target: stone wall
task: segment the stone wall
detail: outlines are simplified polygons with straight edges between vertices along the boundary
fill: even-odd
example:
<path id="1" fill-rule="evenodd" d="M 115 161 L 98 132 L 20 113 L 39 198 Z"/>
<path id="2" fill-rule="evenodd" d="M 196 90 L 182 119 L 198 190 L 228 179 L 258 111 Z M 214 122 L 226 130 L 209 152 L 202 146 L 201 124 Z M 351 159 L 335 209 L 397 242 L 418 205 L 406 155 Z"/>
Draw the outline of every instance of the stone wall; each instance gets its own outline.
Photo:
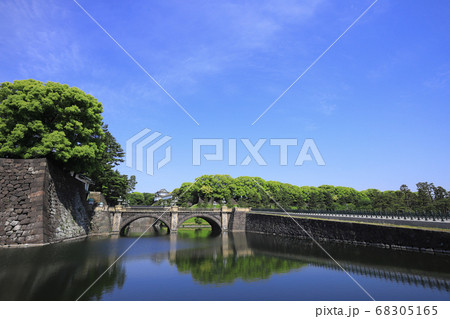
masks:
<path id="1" fill-rule="evenodd" d="M 43 214 L 46 221 L 44 229 L 46 236 L 47 242 L 55 242 L 70 238 L 78 237 L 88 235 L 91 227 L 90 223 L 92 212 L 91 208 L 87 203 L 87 194 L 82 183 L 71 176 L 60 168 L 48 161 L 44 189 L 44 209 Z"/>
<path id="2" fill-rule="evenodd" d="M 450 252 L 450 233 L 446 232 L 406 228 L 374 225 L 358 223 L 331 221 L 312 219 L 305 219 L 295 218 L 296 222 L 289 217 L 258 214 L 253 214 L 249 213 L 246 219 L 246 231 L 250 232 L 263 233 L 284 236 L 290 236 L 304 238 L 309 238 L 298 224 L 318 241 L 334 241 L 390 248 L 419 250 L 417 249 L 441 252 Z"/>
<path id="3" fill-rule="evenodd" d="M 130 224 L 128 230 L 128 234 L 141 234 L 145 232 L 150 233 L 154 232 L 154 230 L 152 226 L 155 222 L 156 218 L 147 217 L 146 217 L 136 220 Z"/>
<path id="4" fill-rule="evenodd" d="M 81 182 L 72 177 L 65 171 L 53 163 L 44 159 L 0 159 L 0 245 L 29 244 L 40 244 L 56 242 L 63 240 L 88 235 L 93 229 L 108 230 L 109 214 L 102 211 L 94 213 L 91 207 L 86 202 L 87 195 Z"/>
<path id="5" fill-rule="evenodd" d="M 111 233 L 112 227 L 111 215 L 108 210 L 108 206 L 106 200 L 104 196 L 101 192 L 89 192 L 88 198 L 92 198 L 94 201 L 94 213 L 91 220 L 91 234 L 107 234 Z"/>
<path id="6" fill-rule="evenodd" d="M 90 223 L 91 225 L 91 233 L 89 234 L 110 234 L 112 230 L 112 226 L 111 215 L 108 211 L 99 207 L 96 207 Z"/>
<path id="7" fill-rule="evenodd" d="M 246 231 L 247 213 L 251 210 L 248 208 L 242 208 L 234 207 L 230 216 L 229 224 L 228 227 L 230 231 L 237 232 Z"/>
<path id="8" fill-rule="evenodd" d="M 10 159 L 0 159 L 0 244 L 42 243 L 46 241 L 48 233 L 44 231 L 44 216 L 42 212 L 44 208 L 44 191 L 45 173 L 47 168 L 46 159 L 21 160 Z"/>

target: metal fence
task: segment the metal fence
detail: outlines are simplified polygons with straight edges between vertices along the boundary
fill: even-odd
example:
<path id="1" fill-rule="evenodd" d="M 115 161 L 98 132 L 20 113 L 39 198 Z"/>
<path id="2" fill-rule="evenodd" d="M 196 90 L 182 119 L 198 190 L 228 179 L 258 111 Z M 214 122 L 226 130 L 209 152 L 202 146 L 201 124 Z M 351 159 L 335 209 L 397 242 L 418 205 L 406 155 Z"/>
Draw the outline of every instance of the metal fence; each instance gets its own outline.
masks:
<path id="1" fill-rule="evenodd" d="M 349 217 L 357 217 L 378 218 L 395 219 L 414 220 L 437 221 L 446 221 L 450 220 L 450 211 L 419 211 L 413 212 L 377 211 L 355 210 L 328 210 L 320 209 L 298 210 L 287 209 L 287 210 L 267 208 L 253 208 L 250 210 L 257 212 L 284 212 L 302 214 L 308 214 Z"/>

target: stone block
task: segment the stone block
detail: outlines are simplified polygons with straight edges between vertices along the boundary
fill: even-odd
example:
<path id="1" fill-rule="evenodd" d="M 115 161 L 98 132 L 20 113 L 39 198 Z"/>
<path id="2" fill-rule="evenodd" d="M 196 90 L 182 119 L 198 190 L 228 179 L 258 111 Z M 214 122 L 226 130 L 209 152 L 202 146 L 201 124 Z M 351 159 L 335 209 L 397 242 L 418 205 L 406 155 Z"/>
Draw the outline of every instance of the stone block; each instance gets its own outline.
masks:
<path id="1" fill-rule="evenodd" d="M 39 235 L 43 234 L 43 229 L 42 227 L 38 228 L 40 227 L 34 227 L 34 228 L 30 230 L 30 234 L 33 235 Z"/>
<path id="2" fill-rule="evenodd" d="M 33 187 L 29 196 L 29 198 L 33 199 L 44 196 L 45 193 L 44 190 L 40 189 L 37 187 L 34 188 Z"/>

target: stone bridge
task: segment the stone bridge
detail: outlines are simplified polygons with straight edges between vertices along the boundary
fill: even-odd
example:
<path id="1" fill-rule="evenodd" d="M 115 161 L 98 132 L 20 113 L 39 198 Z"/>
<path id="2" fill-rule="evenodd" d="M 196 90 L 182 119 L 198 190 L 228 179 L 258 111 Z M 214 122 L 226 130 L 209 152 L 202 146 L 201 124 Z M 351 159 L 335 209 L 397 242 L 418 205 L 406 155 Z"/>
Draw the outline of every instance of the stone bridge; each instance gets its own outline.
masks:
<path id="1" fill-rule="evenodd" d="M 194 217 L 200 217 L 210 224 L 213 232 L 240 231 L 245 231 L 245 215 L 251 210 L 247 208 L 229 208 L 225 207 L 211 209 L 203 208 L 190 209 L 173 206 L 174 207 L 127 207 L 117 206 L 109 209 L 111 215 L 112 225 L 112 232 L 122 234 L 126 226 L 139 219 L 144 218 L 153 218 L 165 224 L 168 228 L 170 232 L 177 232 L 179 225 L 181 225 L 187 220 Z"/>

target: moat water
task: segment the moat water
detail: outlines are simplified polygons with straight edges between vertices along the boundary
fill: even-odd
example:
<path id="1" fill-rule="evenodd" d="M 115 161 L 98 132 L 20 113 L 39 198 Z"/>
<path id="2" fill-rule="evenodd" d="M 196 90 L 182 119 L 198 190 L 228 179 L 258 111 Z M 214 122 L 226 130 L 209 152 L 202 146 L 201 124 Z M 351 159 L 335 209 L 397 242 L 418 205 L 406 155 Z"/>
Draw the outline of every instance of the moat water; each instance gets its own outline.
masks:
<path id="1" fill-rule="evenodd" d="M 81 300 L 370 300 L 357 284 L 313 243 L 303 240 L 267 235 L 238 233 L 213 236 L 208 229 L 194 230 L 181 230 L 175 235 L 158 235 L 141 238 L 121 259 L 112 264 L 136 239 L 131 237 L 109 238 L 94 238 L 34 248 L 0 249 L 0 300 L 76 300 L 82 295 Z M 376 300 L 450 300 L 450 256 L 363 247 L 325 242 L 324 247 Z M 105 274 L 93 285 L 96 280 L 106 270 Z"/>

